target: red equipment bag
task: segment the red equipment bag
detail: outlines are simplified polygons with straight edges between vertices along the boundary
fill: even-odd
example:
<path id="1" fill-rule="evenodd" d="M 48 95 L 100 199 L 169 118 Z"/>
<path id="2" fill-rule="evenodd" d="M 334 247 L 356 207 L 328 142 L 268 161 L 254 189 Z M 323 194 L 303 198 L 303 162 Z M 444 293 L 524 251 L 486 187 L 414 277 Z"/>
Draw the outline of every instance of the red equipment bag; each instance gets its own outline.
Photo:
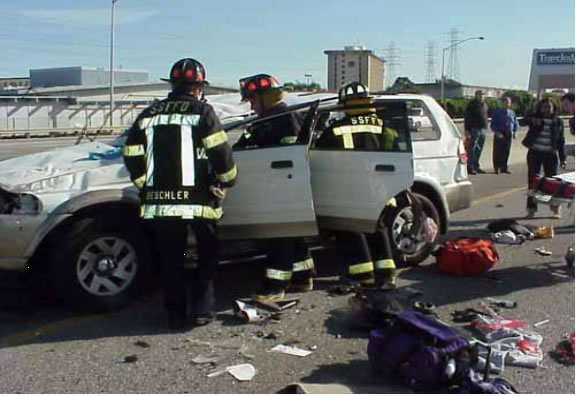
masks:
<path id="1" fill-rule="evenodd" d="M 542 193 L 550 195 L 557 198 L 561 198 L 574 199 L 575 193 L 575 187 L 574 183 L 570 183 L 558 178 L 551 177 L 547 177 L 535 176 L 530 186 L 530 189 L 538 191 Z"/>
<path id="2" fill-rule="evenodd" d="M 491 240 L 472 238 L 464 238 L 453 241 L 451 240 L 445 242 L 437 254 L 437 266 L 443 272 L 459 276 L 476 276 L 484 274 L 494 266 L 499 261 L 499 256 Z"/>

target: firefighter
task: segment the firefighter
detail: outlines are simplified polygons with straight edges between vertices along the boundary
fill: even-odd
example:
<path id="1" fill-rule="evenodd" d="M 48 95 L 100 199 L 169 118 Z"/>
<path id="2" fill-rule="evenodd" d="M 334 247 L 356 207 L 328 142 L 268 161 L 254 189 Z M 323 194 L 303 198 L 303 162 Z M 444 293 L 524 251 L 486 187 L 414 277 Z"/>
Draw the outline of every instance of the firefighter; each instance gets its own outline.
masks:
<path id="1" fill-rule="evenodd" d="M 225 197 L 227 189 L 234 185 L 238 173 L 227 138 L 213 109 L 203 98 L 203 90 L 208 84 L 204 67 L 196 59 L 186 58 L 178 61 L 172 66 L 169 79 L 162 80 L 170 82 L 172 90 L 167 98 L 154 104 L 143 111 L 129 131 L 124 150 L 124 160 L 132 181 L 140 189 L 141 215 L 151 231 L 155 247 L 161 263 L 163 291 L 170 329 L 182 330 L 189 325 L 205 325 L 213 320 L 215 307 L 214 279 L 218 257 L 217 221 L 222 217 L 221 200 Z M 184 261 L 189 226 L 195 232 L 199 258 L 196 268 L 191 272 L 184 272 Z"/>
<path id="2" fill-rule="evenodd" d="M 346 116 L 334 122 L 323 132 L 316 142 L 317 147 L 351 150 L 357 149 L 362 150 L 389 151 L 398 150 L 398 134 L 396 130 L 387 126 L 384 120 L 378 117 L 375 108 L 369 107 L 373 102 L 365 86 L 354 81 L 342 87 L 339 92 L 339 104 L 346 106 L 360 106 L 345 110 Z M 383 219 L 378 222 L 376 232 L 372 234 L 366 234 L 351 232 L 338 232 L 336 236 L 341 250 L 348 263 L 348 275 L 349 279 L 363 286 L 377 286 L 394 285 L 396 268 L 385 223 Z"/>
<path id="3" fill-rule="evenodd" d="M 298 114 L 287 112 L 287 105 L 282 101 L 285 95 L 276 78 L 267 74 L 258 74 L 240 80 L 241 100 L 250 102 L 252 110 L 262 117 L 277 116 L 253 125 L 248 129 L 234 146 L 234 148 L 273 146 L 296 143 L 303 120 Z M 266 250 L 270 264 L 266 270 L 265 283 L 262 289 L 253 296 L 254 300 L 264 302 L 272 302 L 284 299 L 286 290 L 301 292 L 311 291 L 313 287 L 313 281 L 314 263 L 307 244 L 303 238 L 275 238 L 266 241 Z"/>

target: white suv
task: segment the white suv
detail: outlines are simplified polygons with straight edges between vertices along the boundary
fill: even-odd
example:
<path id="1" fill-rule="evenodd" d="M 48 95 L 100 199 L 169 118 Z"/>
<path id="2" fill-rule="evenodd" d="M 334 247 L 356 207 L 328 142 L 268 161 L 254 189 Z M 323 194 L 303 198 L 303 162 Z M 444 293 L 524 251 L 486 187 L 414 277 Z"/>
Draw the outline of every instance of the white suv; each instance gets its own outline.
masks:
<path id="1" fill-rule="evenodd" d="M 399 140 L 393 151 L 357 151 L 314 148 L 314 137 L 326 119 L 337 117 L 346 109 L 329 99 L 319 107 L 319 101 L 293 106 L 290 111 L 301 111 L 307 114 L 297 144 L 272 147 L 257 147 L 234 151 L 239 171 L 238 183 L 224 203 L 224 216 L 220 227 L 225 252 L 237 252 L 248 246 L 247 253 L 253 254 L 253 243 L 244 242 L 273 237 L 301 236 L 316 237 L 320 230 L 352 230 L 370 233 L 384 214 L 391 226 L 396 254 L 415 264 L 427 256 L 432 243 L 408 234 L 413 217 L 410 205 L 400 199 L 395 210 L 384 210 L 387 202 L 410 187 L 421 198 L 426 213 L 445 231 L 450 212 L 470 205 L 471 187 L 466 178 L 466 170 L 458 130 L 439 106 L 428 96 L 377 96 L 376 106 L 380 115 L 398 132 Z M 154 255 L 150 250 L 147 233 L 138 217 L 138 193 L 130 182 L 120 153 L 123 142 L 122 136 L 112 144 L 94 142 L 12 159 L 0 162 L 0 270 L 36 272 L 49 275 L 59 292 L 83 307 L 99 310 L 114 309 L 127 303 L 149 277 Z M 431 122 L 430 131 L 418 131 L 418 138 L 432 140 L 411 142 L 407 112 L 412 103 L 423 108 Z M 248 125 L 262 121 L 257 117 L 225 124 L 227 130 L 244 130 Z"/>

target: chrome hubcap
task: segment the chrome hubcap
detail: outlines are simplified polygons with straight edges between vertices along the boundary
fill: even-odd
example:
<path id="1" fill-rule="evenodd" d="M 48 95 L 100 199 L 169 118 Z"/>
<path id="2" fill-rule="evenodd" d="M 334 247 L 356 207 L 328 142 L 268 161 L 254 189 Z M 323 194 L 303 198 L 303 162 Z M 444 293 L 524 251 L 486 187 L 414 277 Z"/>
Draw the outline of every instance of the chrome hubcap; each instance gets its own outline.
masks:
<path id="1" fill-rule="evenodd" d="M 125 240 L 119 237 L 114 236 L 112 237 L 103 237 L 95 240 L 86 246 L 82 251 L 78 259 L 76 268 L 77 278 L 83 288 L 91 294 L 99 296 L 110 296 L 118 294 L 127 289 L 133 281 L 136 275 L 138 267 L 137 256 L 133 247 Z"/>
<path id="2" fill-rule="evenodd" d="M 426 242 L 423 231 L 421 231 L 414 237 L 410 237 L 410 232 L 413 222 L 414 216 L 410 207 L 405 207 L 397 215 L 392 225 L 392 234 L 395 247 L 405 254 L 415 254 L 426 246 Z"/>

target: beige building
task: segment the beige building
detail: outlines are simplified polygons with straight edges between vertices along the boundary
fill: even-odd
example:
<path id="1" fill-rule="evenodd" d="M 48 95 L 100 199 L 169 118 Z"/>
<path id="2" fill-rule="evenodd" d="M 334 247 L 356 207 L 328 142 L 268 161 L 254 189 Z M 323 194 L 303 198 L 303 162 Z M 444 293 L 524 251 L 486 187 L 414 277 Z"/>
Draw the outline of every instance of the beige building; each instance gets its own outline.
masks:
<path id="1" fill-rule="evenodd" d="M 373 92 L 384 90 L 384 60 L 374 54 L 375 53 L 363 46 L 347 46 L 342 50 L 328 50 L 323 52 L 328 56 L 328 74 L 327 78 L 329 91 L 336 92 L 343 85 L 350 82 L 358 81 L 367 86 L 369 90 Z"/>

